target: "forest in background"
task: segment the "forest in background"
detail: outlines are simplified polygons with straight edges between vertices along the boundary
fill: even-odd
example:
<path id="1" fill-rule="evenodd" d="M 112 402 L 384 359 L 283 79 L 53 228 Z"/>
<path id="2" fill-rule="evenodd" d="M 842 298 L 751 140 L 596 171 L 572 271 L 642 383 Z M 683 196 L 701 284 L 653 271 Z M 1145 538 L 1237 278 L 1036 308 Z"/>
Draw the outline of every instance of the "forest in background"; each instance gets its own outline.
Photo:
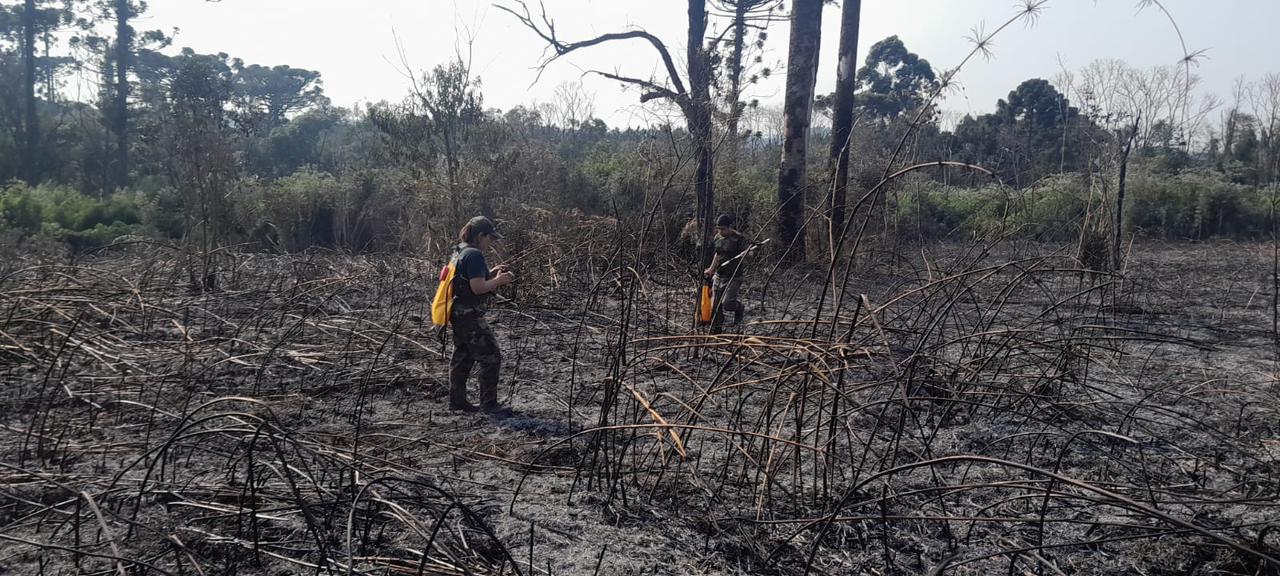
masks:
<path id="1" fill-rule="evenodd" d="M 956 70 L 938 70 L 895 36 L 876 41 L 853 75 L 840 80 L 852 103 L 830 94 L 794 94 L 789 80 L 786 106 L 766 105 L 743 96 L 749 85 L 775 72 L 765 64 L 784 48 L 770 43 L 764 22 L 785 17 L 788 6 L 769 0 L 716 0 L 690 33 L 707 39 L 678 67 L 659 38 L 622 35 L 658 46 L 670 78 L 616 78 L 663 117 L 646 127 L 612 128 L 596 116 L 591 94 L 579 83 L 562 84 L 552 101 L 500 110 L 485 106 L 485 86 L 462 56 L 414 74 L 403 99 L 348 108 L 333 105 L 325 95 L 321 72 L 177 48 L 164 31 L 135 29 L 147 5 L 136 0 L 26 0 L 0 5 L 0 218 L 5 246 L 79 251 L 101 247 L 123 236 L 156 238 L 204 247 L 241 245 L 295 251 L 316 247 L 352 251 L 415 251 L 447 241 L 467 214 L 480 213 L 515 220 L 540 210 L 609 217 L 637 212 L 658 198 L 661 231 L 669 245 L 701 243 L 692 223 L 703 211 L 735 213 L 751 234 L 788 240 L 792 262 L 834 249 L 825 231 L 843 221 L 844 199 L 877 193 L 854 206 L 872 233 L 895 242 L 999 232 L 1085 244 L 1138 236 L 1172 239 L 1261 238 L 1271 234 L 1280 161 L 1280 73 L 1240 79 L 1231 95 L 1204 95 L 1197 85 L 1194 53 L 1169 66 L 1141 70 L 1116 59 L 1025 80 L 985 114 L 957 118 L 945 110 Z M 547 41 L 552 60 L 591 43 L 562 41 L 519 2 L 503 6 Z M 787 70 L 816 66 L 816 46 L 789 46 Z M 881 182 L 894 170 L 926 161 L 948 163 Z M 1127 200 L 1115 203 L 1121 164 L 1127 170 Z M 1044 2 L 1030 2 L 1013 19 L 1030 19 Z M 989 51 L 989 37 L 974 38 L 974 53 Z M 835 170 L 840 148 L 848 154 L 848 170 Z M 790 24 L 794 32 L 816 22 L 797 17 Z M 810 153 L 787 156 L 798 138 Z M 86 80 L 97 94 L 77 99 Z M 798 104 L 811 109 L 799 126 Z"/>

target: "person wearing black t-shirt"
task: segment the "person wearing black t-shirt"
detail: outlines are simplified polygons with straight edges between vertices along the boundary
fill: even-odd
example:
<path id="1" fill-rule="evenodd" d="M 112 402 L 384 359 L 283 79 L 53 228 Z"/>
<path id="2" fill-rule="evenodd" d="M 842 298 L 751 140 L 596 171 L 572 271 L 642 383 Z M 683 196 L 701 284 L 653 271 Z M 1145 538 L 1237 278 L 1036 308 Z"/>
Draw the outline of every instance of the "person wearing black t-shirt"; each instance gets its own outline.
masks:
<path id="1" fill-rule="evenodd" d="M 497 288 L 513 282 L 514 276 L 500 265 L 490 270 L 485 259 L 485 253 L 501 236 L 488 218 L 477 216 L 469 221 L 460 232 L 461 243 L 455 248 L 453 257 L 456 268 L 453 289 L 454 298 L 450 318 L 454 339 L 454 349 L 450 364 L 449 407 L 456 410 L 473 411 L 477 408 L 467 401 L 467 381 L 474 366 L 479 363 L 479 387 L 480 409 L 489 412 L 503 412 L 497 401 L 497 390 L 501 360 L 501 352 L 495 336 L 485 317 L 487 300 Z"/>

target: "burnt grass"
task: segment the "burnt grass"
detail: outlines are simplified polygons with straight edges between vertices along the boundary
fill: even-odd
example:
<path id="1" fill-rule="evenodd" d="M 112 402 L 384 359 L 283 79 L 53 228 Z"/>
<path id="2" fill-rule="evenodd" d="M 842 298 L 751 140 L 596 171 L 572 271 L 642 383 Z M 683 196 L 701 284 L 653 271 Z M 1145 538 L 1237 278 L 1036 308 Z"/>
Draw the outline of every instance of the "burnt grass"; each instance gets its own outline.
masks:
<path id="1" fill-rule="evenodd" d="M 218 257 L 218 290 L 192 290 L 189 258 L 163 247 L 133 246 L 66 262 L 12 261 L 0 264 L 0 573 L 21 574 L 1272 574 L 1280 573 L 1280 389 L 1273 319 L 1272 248 L 1261 244 L 1137 244 L 1122 275 L 1083 271 L 1064 245 L 927 246 L 837 269 L 833 289 L 823 292 L 824 268 L 775 270 L 758 263 L 744 291 L 749 320 L 738 332 L 714 337 L 691 329 L 692 282 L 673 269 L 585 254 L 530 265 L 489 315 L 505 351 L 500 398 L 515 409 L 509 418 L 451 412 L 445 408 L 447 348 L 430 326 L 428 309 L 437 271 L 430 261 L 386 256 L 224 254 Z"/>

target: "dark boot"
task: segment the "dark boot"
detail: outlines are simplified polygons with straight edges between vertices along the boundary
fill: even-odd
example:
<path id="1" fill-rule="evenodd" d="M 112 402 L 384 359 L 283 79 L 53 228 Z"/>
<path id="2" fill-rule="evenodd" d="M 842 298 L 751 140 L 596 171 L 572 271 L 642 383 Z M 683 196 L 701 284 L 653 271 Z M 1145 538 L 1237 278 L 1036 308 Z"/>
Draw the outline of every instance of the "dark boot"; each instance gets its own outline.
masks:
<path id="1" fill-rule="evenodd" d="M 449 405 L 450 410 L 466 412 L 475 412 L 479 409 L 475 405 L 471 404 L 467 401 L 465 399 L 459 402 L 451 399 Z"/>

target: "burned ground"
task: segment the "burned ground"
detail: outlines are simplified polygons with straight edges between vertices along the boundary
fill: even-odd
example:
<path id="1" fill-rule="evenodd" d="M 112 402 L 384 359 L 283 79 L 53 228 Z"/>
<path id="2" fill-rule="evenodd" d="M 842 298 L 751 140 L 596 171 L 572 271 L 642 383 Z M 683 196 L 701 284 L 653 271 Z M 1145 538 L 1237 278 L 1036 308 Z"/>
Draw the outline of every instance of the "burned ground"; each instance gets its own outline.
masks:
<path id="1" fill-rule="evenodd" d="M 738 335 L 708 336 L 690 330 L 691 283 L 671 267 L 586 254 L 535 267 L 490 315 L 505 351 L 501 393 L 517 414 L 499 419 L 445 410 L 445 345 L 424 321 L 437 274 L 431 263 L 404 257 L 232 254 L 222 256 L 220 291 L 192 292 L 181 253 L 137 245 L 64 264 L 10 261 L 0 269 L 0 375 L 0 572 L 40 573 L 280 574 L 284 573 L 773 574 L 829 573 L 1270 574 L 1280 570 L 1280 391 L 1277 381 L 1270 246 L 1225 243 L 1202 245 L 1139 244 L 1122 275 L 1081 271 L 1067 247 L 1031 244 L 927 247 L 906 258 L 863 263 L 822 290 L 826 270 L 757 270 L 746 292 L 749 320 Z"/>

